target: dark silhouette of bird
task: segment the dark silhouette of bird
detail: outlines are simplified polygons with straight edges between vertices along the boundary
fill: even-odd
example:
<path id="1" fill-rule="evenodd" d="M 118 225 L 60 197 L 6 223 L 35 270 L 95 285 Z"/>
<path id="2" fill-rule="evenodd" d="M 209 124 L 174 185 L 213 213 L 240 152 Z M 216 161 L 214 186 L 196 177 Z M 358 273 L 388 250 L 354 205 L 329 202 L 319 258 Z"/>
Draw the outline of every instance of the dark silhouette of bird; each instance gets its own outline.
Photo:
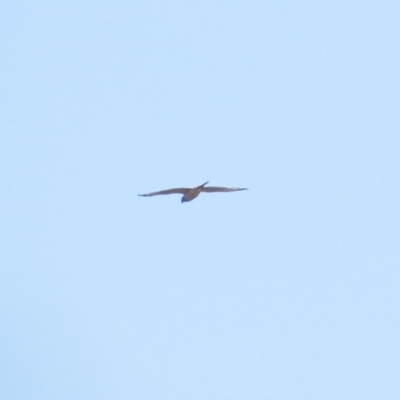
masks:
<path id="1" fill-rule="evenodd" d="M 205 186 L 210 182 L 206 182 L 199 186 L 192 188 L 175 188 L 153 192 L 145 194 L 139 194 L 139 196 L 150 197 L 159 195 L 178 194 L 183 194 L 183 197 L 181 199 L 181 203 L 192 201 L 194 199 L 199 196 L 199 194 L 203 192 L 207 193 L 224 192 L 232 192 L 237 191 L 248 190 L 247 188 L 225 187 L 221 187 Z"/>

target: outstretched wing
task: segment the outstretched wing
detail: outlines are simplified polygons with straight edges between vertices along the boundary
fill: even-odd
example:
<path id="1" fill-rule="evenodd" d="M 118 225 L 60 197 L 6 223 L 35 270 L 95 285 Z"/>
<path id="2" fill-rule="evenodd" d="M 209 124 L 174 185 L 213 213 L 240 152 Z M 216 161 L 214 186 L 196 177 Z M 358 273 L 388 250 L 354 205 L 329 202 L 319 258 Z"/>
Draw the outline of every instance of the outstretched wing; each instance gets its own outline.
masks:
<path id="1" fill-rule="evenodd" d="M 219 192 L 231 192 L 235 191 L 248 190 L 247 188 L 243 188 L 227 187 L 220 187 L 204 186 L 201 191 L 204 192 L 208 193 Z"/>
<path id="2" fill-rule="evenodd" d="M 159 195 L 178 194 L 185 194 L 187 190 L 190 190 L 187 188 L 172 188 L 174 189 L 170 189 L 154 192 L 153 192 L 146 194 L 140 194 L 137 196 L 142 196 L 149 197 Z"/>

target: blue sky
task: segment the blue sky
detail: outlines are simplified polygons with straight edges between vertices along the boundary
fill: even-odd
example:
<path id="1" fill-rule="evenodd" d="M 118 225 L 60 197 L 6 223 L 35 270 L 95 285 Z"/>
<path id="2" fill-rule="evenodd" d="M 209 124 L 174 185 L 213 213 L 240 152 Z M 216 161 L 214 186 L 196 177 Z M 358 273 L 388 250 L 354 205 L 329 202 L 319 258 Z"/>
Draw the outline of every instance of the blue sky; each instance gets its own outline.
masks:
<path id="1" fill-rule="evenodd" d="M 195 2 L 172 1 L 5 2 L 0 6 L 1 74 L 0 117 L 1 238 L 0 261 L 0 370 L 2 399 L 69 399 L 214 399 L 395 400 L 400 399 L 400 248 L 399 244 L 400 106 L 400 5 L 396 2 L 295 1 Z M 181 204 L 179 195 L 143 199 L 136 194 L 173 187 L 198 185 L 206 181 L 214 185 L 249 187 L 250 191 L 225 194 L 203 194 L 193 202 Z"/>

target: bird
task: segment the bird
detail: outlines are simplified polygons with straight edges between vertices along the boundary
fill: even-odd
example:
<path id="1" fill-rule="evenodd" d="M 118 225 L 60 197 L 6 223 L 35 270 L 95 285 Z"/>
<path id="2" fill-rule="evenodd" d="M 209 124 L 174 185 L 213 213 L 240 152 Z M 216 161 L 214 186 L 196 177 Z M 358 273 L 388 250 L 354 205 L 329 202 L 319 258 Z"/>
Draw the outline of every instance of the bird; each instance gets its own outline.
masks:
<path id="1" fill-rule="evenodd" d="M 205 186 L 210 182 L 206 182 L 201 185 L 193 188 L 175 188 L 158 191 L 145 194 L 139 194 L 138 196 L 148 197 L 160 195 L 177 194 L 183 194 L 183 197 L 181 199 L 181 203 L 188 202 L 193 200 L 198 197 L 201 192 L 209 193 L 220 192 L 230 192 L 237 191 L 248 190 L 247 188 L 225 187 L 221 187 Z"/>

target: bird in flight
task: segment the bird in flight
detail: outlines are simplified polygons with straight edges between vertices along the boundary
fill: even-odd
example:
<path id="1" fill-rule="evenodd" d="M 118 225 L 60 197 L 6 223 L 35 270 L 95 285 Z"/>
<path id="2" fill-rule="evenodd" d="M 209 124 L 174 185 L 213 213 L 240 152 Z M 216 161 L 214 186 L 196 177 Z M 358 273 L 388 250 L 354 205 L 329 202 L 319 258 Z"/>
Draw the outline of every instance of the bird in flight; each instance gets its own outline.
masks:
<path id="1" fill-rule="evenodd" d="M 221 192 L 231 192 L 235 191 L 248 190 L 247 188 L 225 187 L 219 187 L 205 186 L 210 182 L 206 182 L 199 186 L 192 188 L 176 188 L 158 191 L 145 194 L 139 194 L 139 196 L 149 197 L 158 195 L 177 194 L 183 194 L 183 197 L 181 199 L 181 203 L 191 201 L 197 197 L 202 192 L 208 193 Z"/>

